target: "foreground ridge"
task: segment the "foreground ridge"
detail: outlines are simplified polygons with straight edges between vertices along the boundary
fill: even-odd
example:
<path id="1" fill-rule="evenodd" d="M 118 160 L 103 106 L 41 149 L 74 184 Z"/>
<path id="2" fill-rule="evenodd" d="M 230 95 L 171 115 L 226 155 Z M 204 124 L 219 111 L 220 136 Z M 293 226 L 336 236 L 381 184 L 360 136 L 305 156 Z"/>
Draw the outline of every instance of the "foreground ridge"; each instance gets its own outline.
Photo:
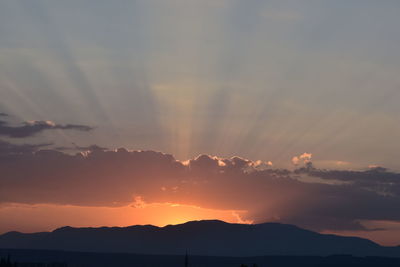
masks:
<path id="1" fill-rule="evenodd" d="M 383 247 L 367 239 L 323 234 L 303 229 L 293 225 L 274 223 L 250 224 L 234 224 L 216 220 L 204 220 L 202 221 L 192 221 L 181 224 L 160 227 L 149 225 L 138 225 L 123 227 L 76 228 L 67 226 L 59 228 L 51 232 L 25 234 L 16 232 L 10 232 L 0 236 L 0 248 L 25 249 L 50 249 L 72 251 L 92 252 L 135 253 L 139 254 L 178 255 L 188 250 L 191 255 L 248 257 L 253 256 L 278 255 L 301 255 L 324 256 L 339 254 L 345 254 L 357 256 L 383 256 L 400 257 L 400 247 Z"/>

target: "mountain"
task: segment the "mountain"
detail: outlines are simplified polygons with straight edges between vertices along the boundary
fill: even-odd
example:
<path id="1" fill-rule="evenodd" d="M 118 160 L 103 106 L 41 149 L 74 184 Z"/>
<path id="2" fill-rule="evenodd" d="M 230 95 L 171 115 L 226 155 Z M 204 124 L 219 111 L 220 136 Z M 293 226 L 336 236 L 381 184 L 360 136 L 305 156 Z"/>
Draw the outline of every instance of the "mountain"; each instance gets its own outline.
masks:
<path id="1" fill-rule="evenodd" d="M 0 248 L 19 249 L 39 249 L 94 252 L 103 252 L 149 254 L 179 255 L 188 250 L 191 255 L 218 256 L 243 256 L 241 257 L 272 255 L 309 255 L 322 256 L 342 254 L 349 254 L 357 256 L 383 256 L 400 257 L 400 247 L 383 247 L 369 240 L 360 238 L 321 234 L 290 225 L 275 223 L 267 223 L 250 225 L 244 224 L 232 224 L 215 220 L 209 221 L 194 221 L 176 225 L 170 225 L 163 227 L 156 227 L 150 225 L 123 227 L 80 228 L 64 227 L 57 229 L 52 232 L 45 232 L 28 234 L 16 232 L 10 232 L 0 236 Z"/>

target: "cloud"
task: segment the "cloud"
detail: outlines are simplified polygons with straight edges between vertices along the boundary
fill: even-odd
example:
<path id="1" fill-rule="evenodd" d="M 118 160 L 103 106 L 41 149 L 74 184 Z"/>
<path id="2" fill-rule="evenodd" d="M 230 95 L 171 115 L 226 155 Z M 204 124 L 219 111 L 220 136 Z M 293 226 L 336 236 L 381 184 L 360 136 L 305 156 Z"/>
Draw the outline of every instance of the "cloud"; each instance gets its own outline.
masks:
<path id="1" fill-rule="evenodd" d="M 366 190 L 371 191 L 384 196 L 393 196 L 400 195 L 400 174 L 391 172 L 385 168 L 381 167 L 375 167 L 362 171 L 340 170 L 327 170 L 312 168 L 301 168 L 295 171 L 298 173 L 306 174 L 313 177 L 317 177 L 328 181 L 331 180 L 341 181 Z"/>
<path id="2" fill-rule="evenodd" d="M 311 162 L 312 156 L 312 154 L 310 153 L 304 153 L 298 156 L 294 156 L 292 159 L 292 163 L 297 166 L 298 165 L 302 162 L 302 163 L 306 164 Z"/>
<path id="3" fill-rule="evenodd" d="M 45 147 L 52 145 L 51 143 L 35 144 L 14 144 L 1 140 L 0 141 L 0 157 L 4 157 L 8 158 L 12 156 L 24 154 L 31 154 Z"/>
<path id="4" fill-rule="evenodd" d="M 89 131 L 93 129 L 92 127 L 84 125 L 70 124 L 57 124 L 51 121 L 30 121 L 22 123 L 22 125 L 18 126 L 10 126 L 9 123 L 3 120 L 0 120 L 0 136 L 4 136 L 14 138 L 24 138 L 33 136 L 45 130 L 56 130 L 54 129 L 66 130 Z M 8 116 L 6 114 L 1 116 Z"/>
<path id="5" fill-rule="evenodd" d="M 98 145 L 80 146 L 74 143 L 70 143 L 73 145 L 71 146 L 66 146 L 56 147 L 55 150 L 62 151 L 77 151 L 86 152 L 95 151 L 97 150 L 104 151 L 108 150 L 108 148 L 99 146 Z"/>
<path id="6" fill-rule="evenodd" d="M 260 162 L 237 157 L 225 158 L 202 155 L 184 162 L 177 160 L 171 155 L 153 151 L 129 151 L 123 148 L 110 151 L 93 146 L 87 151 L 73 155 L 37 146 L 21 145 L 13 145 L 2 142 L 0 146 L 8 147 L 0 159 L 1 184 L 0 189 L 0 203 L 43 204 L 55 204 L 85 206 L 110 207 L 146 203 L 176 203 L 220 210 L 242 210 L 247 212 L 241 216 L 242 220 L 255 222 L 276 221 L 291 223 L 314 230 L 367 230 L 362 221 L 375 220 L 400 221 L 400 214 L 396 211 L 400 205 L 400 174 L 380 168 L 361 171 L 325 170 L 309 165 L 294 170 L 266 168 L 260 168 Z M 311 154 L 298 157 L 303 160 L 311 160 Z M 342 181 L 334 184 L 330 181 Z"/>

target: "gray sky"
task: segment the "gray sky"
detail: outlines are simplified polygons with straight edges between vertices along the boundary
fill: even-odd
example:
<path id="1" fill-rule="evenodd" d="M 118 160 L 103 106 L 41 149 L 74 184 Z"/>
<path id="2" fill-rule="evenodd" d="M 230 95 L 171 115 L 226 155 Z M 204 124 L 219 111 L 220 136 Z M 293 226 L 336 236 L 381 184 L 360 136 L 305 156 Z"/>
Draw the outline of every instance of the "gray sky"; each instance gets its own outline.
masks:
<path id="1" fill-rule="evenodd" d="M 252 159 L 270 160 L 277 166 L 288 164 L 293 156 L 308 152 L 313 154 L 314 164 L 323 167 L 365 168 L 372 163 L 399 170 L 400 144 L 400 56 L 398 49 L 400 42 L 400 1 L 350 1 L 346 0 L 330 1 L 177 0 L 107 1 L 1 0 L 0 5 L 0 111 L 11 115 L 6 119 L 11 125 L 33 120 L 50 120 L 60 124 L 88 125 L 95 128 L 91 132 L 57 130 L 23 140 L 24 143 L 53 143 L 57 146 L 71 146 L 72 142 L 80 146 L 97 145 L 112 148 L 151 149 L 170 153 L 180 159 L 187 159 L 202 153 L 227 157 L 237 155 Z"/>

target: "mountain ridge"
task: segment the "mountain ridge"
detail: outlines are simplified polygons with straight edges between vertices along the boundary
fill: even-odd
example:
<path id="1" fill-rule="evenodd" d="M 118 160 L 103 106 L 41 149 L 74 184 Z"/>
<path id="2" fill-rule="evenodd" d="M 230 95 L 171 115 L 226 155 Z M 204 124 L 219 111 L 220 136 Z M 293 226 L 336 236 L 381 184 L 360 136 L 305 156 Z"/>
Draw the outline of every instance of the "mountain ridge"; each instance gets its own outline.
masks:
<path id="1" fill-rule="evenodd" d="M 56 249 L 70 251 L 95 252 L 108 252 L 175 255 L 180 254 L 187 249 L 194 255 L 217 256 L 253 256 L 276 255 L 312 255 L 325 256 L 337 254 L 349 254 L 359 256 L 383 256 L 400 257 L 400 247 L 384 247 L 370 240 L 357 237 L 353 237 L 323 234 L 300 228 L 294 225 L 271 222 L 259 224 L 249 224 L 229 223 L 217 220 L 203 220 L 201 221 L 192 221 L 175 225 L 168 225 L 161 227 L 150 225 L 135 225 L 124 227 L 78 227 L 64 226 L 49 232 L 30 233 L 10 232 L 0 235 L 0 248 L 27 249 Z"/>

